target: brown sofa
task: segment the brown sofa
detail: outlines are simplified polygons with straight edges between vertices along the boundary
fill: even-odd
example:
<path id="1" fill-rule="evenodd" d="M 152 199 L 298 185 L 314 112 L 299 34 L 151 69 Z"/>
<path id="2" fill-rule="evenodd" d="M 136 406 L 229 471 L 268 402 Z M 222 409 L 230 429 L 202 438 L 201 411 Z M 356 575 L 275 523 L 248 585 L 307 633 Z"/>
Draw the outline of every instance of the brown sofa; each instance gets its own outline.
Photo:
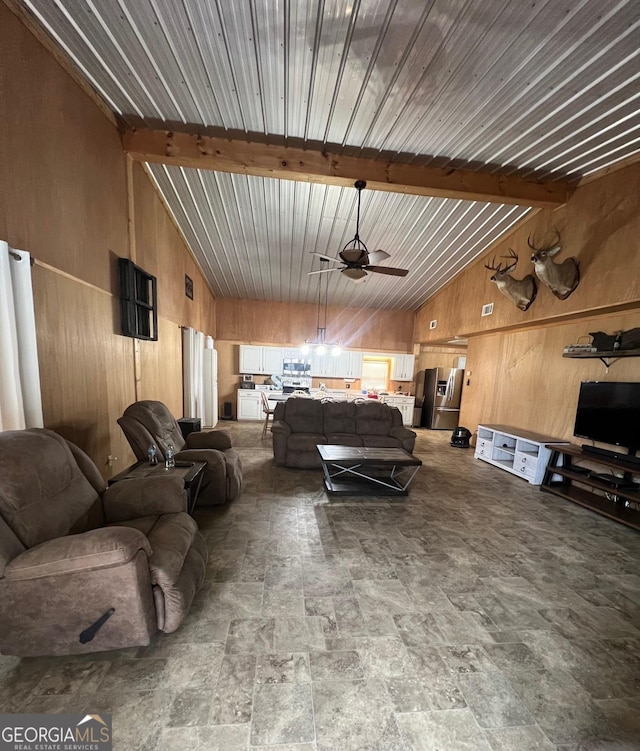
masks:
<path id="1" fill-rule="evenodd" d="M 204 578 L 208 550 L 193 518 L 185 512 L 187 501 L 182 479 L 166 477 L 123 480 L 106 489 L 103 478 L 87 455 L 52 431 L 33 429 L 0 433 L 0 653 L 20 656 L 83 653 L 148 644 L 155 631 L 171 632 L 178 628 Z"/>
<path id="2" fill-rule="evenodd" d="M 225 430 L 216 430 L 190 433 L 185 440 L 176 420 L 165 405 L 159 401 L 143 400 L 130 405 L 118 421 L 138 460 L 147 461 L 149 445 L 153 444 L 157 445 L 159 460 L 163 462 L 168 444 L 173 444 L 176 461 L 194 461 L 207 462 L 200 491 L 196 502 L 198 506 L 223 504 L 234 499 L 241 489 L 243 476 L 241 460 L 237 452 L 232 446 L 230 433 Z"/>
<path id="3" fill-rule="evenodd" d="M 321 468 L 320 456 L 316 448 L 317 444 L 332 444 L 352 446 L 383 447 L 401 448 L 411 453 L 414 449 L 416 433 L 403 426 L 401 413 L 398 409 L 374 400 L 355 402 L 336 402 L 294 397 L 280 403 L 276 407 L 272 426 L 274 459 L 277 465 L 295 468 Z"/>

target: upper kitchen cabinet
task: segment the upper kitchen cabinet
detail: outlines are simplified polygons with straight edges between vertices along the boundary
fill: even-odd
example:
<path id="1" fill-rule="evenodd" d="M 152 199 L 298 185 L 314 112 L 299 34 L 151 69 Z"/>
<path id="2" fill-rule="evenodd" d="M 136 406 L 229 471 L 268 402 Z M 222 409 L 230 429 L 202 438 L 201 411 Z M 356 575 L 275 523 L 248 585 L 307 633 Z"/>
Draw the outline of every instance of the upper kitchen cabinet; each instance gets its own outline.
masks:
<path id="1" fill-rule="evenodd" d="M 249 374 L 264 374 L 269 375 L 282 373 L 284 356 L 284 348 L 280 347 L 272 347 L 252 345 L 239 345 L 239 372 Z"/>
<path id="2" fill-rule="evenodd" d="M 391 380 L 398 381 L 412 381 L 414 376 L 415 356 L 407 354 L 408 355 L 393 355 L 392 363 Z"/>
<path id="3" fill-rule="evenodd" d="M 362 375 L 363 352 L 344 350 L 338 358 L 338 362 L 337 367 L 338 371 L 338 377 L 359 379 Z"/>
<path id="4" fill-rule="evenodd" d="M 315 377 L 338 378 L 360 378 L 362 374 L 363 353 L 356 351 L 342 350 L 339 355 L 333 355 L 330 351 L 323 355 L 314 354 L 311 358 L 311 374 Z"/>

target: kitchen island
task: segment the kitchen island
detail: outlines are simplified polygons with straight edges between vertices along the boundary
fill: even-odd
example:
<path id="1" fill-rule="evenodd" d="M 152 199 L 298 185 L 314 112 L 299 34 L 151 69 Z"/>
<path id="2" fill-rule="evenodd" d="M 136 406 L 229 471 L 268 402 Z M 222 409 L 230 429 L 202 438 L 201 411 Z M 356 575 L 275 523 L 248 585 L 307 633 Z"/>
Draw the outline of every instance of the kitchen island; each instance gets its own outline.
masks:
<path id="1" fill-rule="evenodd" d="M 285 401 L 292 396 L 277 390 L 251 389 L 238 389 L 237 396 L 237 421 L 253 420 L 260 421 L 265 420 L 262 408 L 262 393 L 266 393 L 268 399 L 272 406 L 281 401 Z M 379 401 L 398 408 L 402 414 L 404 426 L 411 427 L 413 420 L 413 412 L 415 404 L 415 397 L 396 394 L 379 395 Z M 348 389 L 312 389 L 309 398 L 321 399 L 326 398 L 349 401 L 359 398 L 367 398 L 360 391 Z"/>

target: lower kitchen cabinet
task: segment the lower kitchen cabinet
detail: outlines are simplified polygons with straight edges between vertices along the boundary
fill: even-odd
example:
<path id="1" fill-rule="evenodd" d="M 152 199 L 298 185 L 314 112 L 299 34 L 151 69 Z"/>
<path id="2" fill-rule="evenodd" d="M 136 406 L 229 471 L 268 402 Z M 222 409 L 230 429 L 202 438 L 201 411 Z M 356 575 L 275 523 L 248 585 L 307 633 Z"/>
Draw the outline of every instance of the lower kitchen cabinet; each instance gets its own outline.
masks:
<path id="1" fill-rule="evenodd" d="M 256 390 L 238 390 L 237 397 L 237 420 L 259 420 L 263 419 L 262 402 L 261 392 Z"/>

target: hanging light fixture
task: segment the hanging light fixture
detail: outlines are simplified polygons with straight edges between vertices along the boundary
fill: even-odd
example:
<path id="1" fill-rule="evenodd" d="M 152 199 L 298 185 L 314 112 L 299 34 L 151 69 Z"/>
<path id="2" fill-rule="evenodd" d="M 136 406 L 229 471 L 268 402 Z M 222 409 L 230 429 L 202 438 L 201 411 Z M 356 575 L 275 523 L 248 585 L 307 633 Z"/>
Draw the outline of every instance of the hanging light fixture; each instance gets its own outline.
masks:
<path id="1" fill-rule="evenodd" d="M 317 317 L 317 328 L 316 337 L 314 341 L 306 340 L 300 349 L 301 354 L 305 355 L 310 353 L 313 350 L 318 355 L 322 356 L 330 349 L 332 356 L 338 356 L 341 352 L 339 344 L 326 342 L 326 334 L 328 303 L 328 275 L 323 273 L 318 275 L 319 279 L 318 290 Z M 321 259 L 321 270 L 325 271 L 329 262 L 325 259 Z M 324 280 L 324 303 L 323 300 L 323 278 Z"/>

